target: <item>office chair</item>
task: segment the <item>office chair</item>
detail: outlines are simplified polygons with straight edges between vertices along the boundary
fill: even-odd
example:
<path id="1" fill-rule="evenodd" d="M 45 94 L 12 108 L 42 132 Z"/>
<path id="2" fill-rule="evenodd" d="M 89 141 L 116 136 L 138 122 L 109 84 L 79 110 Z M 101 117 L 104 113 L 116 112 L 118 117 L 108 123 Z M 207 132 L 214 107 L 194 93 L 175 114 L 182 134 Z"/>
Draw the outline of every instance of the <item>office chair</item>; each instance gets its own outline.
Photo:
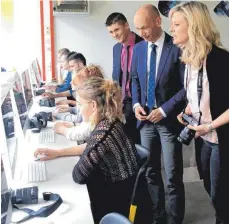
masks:
<path id="1" fill-rule="evenodd" d="M 127 218 L 120 214 L 116 213 L 110 213 L 106 215 L 102 218 L 102 219 L 99 224 L 132 224 Z"/>
<path id="2" fill-rule="evenodd" d="M 137 209 L 138 200 L 141 193 L 140 190 L 140 181 L 144 179 L 146 171 L 146 169 L 150 161 L 150 151 L 144 147 L 140 145 L 136 144 L 135 146 L 141 160 L 140 161 L 140 168 L 137 175 L 134 186 L 133 193 L 132 193 L 130 209 L 129 214 L 129 221 L 127 218 L 120 214 L 116 213 L 110 213 L 103 217 L 101 221 L 100 220 L 100 224 L 130 224 L 134 223 Z"/>
<path id="3" fill-rule="evenodd" d="M 130 223 L 134 223 L 136 214 L 138 201 L 140 193 L 140 180 L 144 179 L 145 177 L 146 169 L 149 164 L 150 160 L 150 150 L 140 145 L 136 144 L 135 146 L 138 153 L 140 157 L 141 161 L 141 166 L 138 172 L 134 186 L 133 193 L 132 193 L 130 209 L 129 216 L 129 220 L 132 222 Z"/>

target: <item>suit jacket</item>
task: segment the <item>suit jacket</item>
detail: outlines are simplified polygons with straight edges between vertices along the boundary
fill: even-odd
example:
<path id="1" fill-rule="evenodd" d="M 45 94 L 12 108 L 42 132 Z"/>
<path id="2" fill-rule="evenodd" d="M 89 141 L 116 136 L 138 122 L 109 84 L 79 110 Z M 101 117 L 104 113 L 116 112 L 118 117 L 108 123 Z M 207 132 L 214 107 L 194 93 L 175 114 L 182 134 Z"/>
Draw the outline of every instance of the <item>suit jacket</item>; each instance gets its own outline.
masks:
<path id="1" fill-rule="evenodd" d="M 162 108 L 165 113 L 168 116 L 159 123 L 171 123 L 172 120 L 177 122 L 177 114 L 181 112 L 184 106 L 185 92 L 183 88 L 184 72 L 185 66 L 181 63 L 179 58 L 180 54 L 180 50 L 177 46 L 173 44 L 171 36 L 165 33 L 165 38 L 162 52 L 158 69 L 156 81 L 155 85 L 155 94 L 157 106 Z M 133 54 L 131 71 L 132 83 L 132 91 L 133 105 L 137 103 L 141 103 L 141 106 L 145 106 L 146 102 L 147 92 L 147 62 L 148 42 L 143 41 L 135 45 Z M 140 126 L 140 120 L 137 125 Z"/>
<path id="2" fill-rule="evenodd" d="M 121 87 L 122 81 L 122 77 L 121 60 L 122 45 L 123 46 L 121 43 L 118 43 L 114 45 L 113 50 L 113 67 L 112 76 L 113 80 L 118 82 L 120 85 Z M 143 40 L 141 37 L 136 34 L 135 35 L 135 44 L 136 44 Z M 130 84 L 130 89 L 131 87 L 131 82 Z"/>

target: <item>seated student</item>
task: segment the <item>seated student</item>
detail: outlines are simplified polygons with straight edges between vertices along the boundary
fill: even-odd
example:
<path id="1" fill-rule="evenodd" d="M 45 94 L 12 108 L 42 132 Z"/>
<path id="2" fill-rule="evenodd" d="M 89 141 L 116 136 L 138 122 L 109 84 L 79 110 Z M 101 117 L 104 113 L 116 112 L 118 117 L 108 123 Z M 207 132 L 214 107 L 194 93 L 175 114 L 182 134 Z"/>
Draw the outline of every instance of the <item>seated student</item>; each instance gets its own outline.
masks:
<path id="1" fill-rule="evenodd" d="M 65 100 L 63 100 L 56 102 L 56 105 L 68 104 L 75 105 L 75 102 L 73 97 L 72 99 L 73 92 L 71 86 L 72 74 L 69 74 L 66 79 L 68 78 L 68 80 L 65 80 L 65 84 L 67 81 L 67 83 L 64 87 L 60 87 L 55 90 L 56 93 L 52 93 L 46 92 L 42 95 L 45 97 L 53 98 L 62 97 L 66 97 L 69 99 Z M 69 69 L 69 71 L 74 72 L 74 74 L 77 74 L 85 65 L 86 67 L 86 60 L 83 54 L 79 53 L 71 52 L 67 57 L 65 63 L 68 63 Z M 68 100 L 70 100 L 72 101 L 68 101 Z M 64 90 L 62 91 L 59 90 Z"/>
<path id="2" fill-rule="evenodd" d="M 67 74 L 67 70 L 63 69 L 61 65 L 62 61 L 64 61 L 64 60 L 70 52 L 69 49 L 65 48 L 63 48 L 59 50 L 57 55 L 58 63 L 57 67 L 58 71 L 58 84 L 63 84 Z"/>
<path id="3" fill-rule="evenodd" d="M 68 59 L 69 67 L 72 72 L 72 81 L 74 78 L 81 69 L 86 66 L 86 60 L 82 53 L 76 53 L 71 55 L 66 59 Z M 75 100 L 73 91 L 71 92 L 70 90 L 71 96 L 67 96 L 67 100 L 62 100 L 57 102 L 57 105 L 68 104 L 75 105 Z"/>
<path id="4" fill-rule="evenodd" d="M 130 200 L 137 172 L 139 167 L 138 162 L 138 156 L 134 145 L 128 136 L 124 133 L 124 126 L 121 121 L 124 119 L 122 112 L 121 90 L 118 83 L 100 78 L 91 78 L 83 83 L 81 87 L 77 89 L 77 97 L 79 102 L 81 113 L 84 119 L 89 119 L 93 125 L 94 129 L 90 137 L 87 141 L 87 146 L 73 170 L 73 178 L 76 183 L 83 184 L 87 184 L 94 221 L 95 223 L 99 223 L 102 217 L 108 213 L 116 212 L 128 217 L 128 215 Z"/>
<path id="5" fill-rule="evenodd" d="M 58 51 L 58 62 L 57 66 L 58 74 L 58 85 L 54 84 L 50 85 L 50 84 L 45 85 L 45 89 L 48 91 L 55 92 L 56 89 L 59 84 L 60 86 L 64 84 L 67 76 L 69 72 L 69 65 L 67 59 L 68 55 L 70 54 L 76 53 L 74 52 L 70 52 L 67 48 L 63 48 Z"/>
<path id="6" fill-rule="evenodd" d="M 56 93 L 60 93 L 68 90 L 71 91 L 71 87 L 72 75 L 72 71 L 73 71 L 69 65 L 69 63 L 68 58 L 72 56 L 72 55 L 76 53 L 77 52 L 70 52 L 65 59 L 61 65 L 64 68 L 68 68 L 68 72 L 65 79 L 64 83 L 60 85 L 57 85 L 57 88 L 55 90 Z"/>
<path id="7" fill-rule="evenodd" d="M 81 69 L 77 74 L 73 74 L 73 78 L 74 77 L 78 74 L 80 74 L 86 77 L 96 76 L 104 78 L 104 75 L 101 67 L 96 65 L 90 64 L 90 65 L 86 67 Z M 66 105 L 58 105 L 59 100 L 57 103 L 57 111 L 55 112 L 54 113 L 56 119 L 61 120 L 65 120 L 61 114 L 62 113 L 64 113 L 69 112 L 73 114 L 77 114 L 77 111 L 75 107 L 73 108 L 69 107 Z M 72 83 L 73 87 L 72 87 L 74 95 L 75 94 L 74 85 L 72 81 Z M 57 113 L 57 117 L 56 115 Z M 74 78 L 73 79 L 74 81 Z"/>

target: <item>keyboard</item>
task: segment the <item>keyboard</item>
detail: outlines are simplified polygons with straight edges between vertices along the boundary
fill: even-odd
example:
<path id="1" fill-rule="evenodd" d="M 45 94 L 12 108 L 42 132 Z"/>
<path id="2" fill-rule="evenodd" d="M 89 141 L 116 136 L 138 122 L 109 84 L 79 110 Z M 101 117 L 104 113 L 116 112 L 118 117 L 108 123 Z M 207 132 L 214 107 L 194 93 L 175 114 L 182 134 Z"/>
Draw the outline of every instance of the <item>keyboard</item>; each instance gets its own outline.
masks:
<path id="1" fill-rule="evenodd" d="M 40 182 L 45 181 L 47 180 L 46 173 L 46 169 L 45 162 L 41 161 L 36 161 L 28 163 L 27 168 L 26 167 L 23 173 L 23 179 L 28 182 Z"/>
<path id="2" fill-rule="evenodd" d="M 41 144 L 50 143 L 54 143 L 55 141 L 55 133 L 53 129 L 45 129 L 41 131 L 39 135 L 39 143 Z"/>

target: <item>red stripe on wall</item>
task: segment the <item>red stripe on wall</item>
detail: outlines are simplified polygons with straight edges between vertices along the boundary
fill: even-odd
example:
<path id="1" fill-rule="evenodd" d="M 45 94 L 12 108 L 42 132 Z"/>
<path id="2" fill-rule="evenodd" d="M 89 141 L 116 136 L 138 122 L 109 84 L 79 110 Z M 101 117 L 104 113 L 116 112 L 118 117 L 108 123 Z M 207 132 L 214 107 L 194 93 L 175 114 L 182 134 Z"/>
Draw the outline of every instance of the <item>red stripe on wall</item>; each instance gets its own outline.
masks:
<path id="1" fill-rule="evenodd" d="M 51 63 L 52 75 L 52 79 L 54 80 L 56 79 L 55 72 L 55 49 L 54 32 L 54 23 L 53 8 L 53 4 L 52 0 L 49 0 L 50 17 L 50 30 L 51 46 Z"/>
<path id="2" fill-rule="evenodd" d="M 45 67 L 46 69 L 45 58 L 45 39 L 44 24 L 44 13 L 43 0 L 40 0 L 40 15 L 41 31 L 41 44 L 42 50 L 41 48 L 42 54 L 42 77 L 45 82 L 46 79 L 46 71 Z"/>

